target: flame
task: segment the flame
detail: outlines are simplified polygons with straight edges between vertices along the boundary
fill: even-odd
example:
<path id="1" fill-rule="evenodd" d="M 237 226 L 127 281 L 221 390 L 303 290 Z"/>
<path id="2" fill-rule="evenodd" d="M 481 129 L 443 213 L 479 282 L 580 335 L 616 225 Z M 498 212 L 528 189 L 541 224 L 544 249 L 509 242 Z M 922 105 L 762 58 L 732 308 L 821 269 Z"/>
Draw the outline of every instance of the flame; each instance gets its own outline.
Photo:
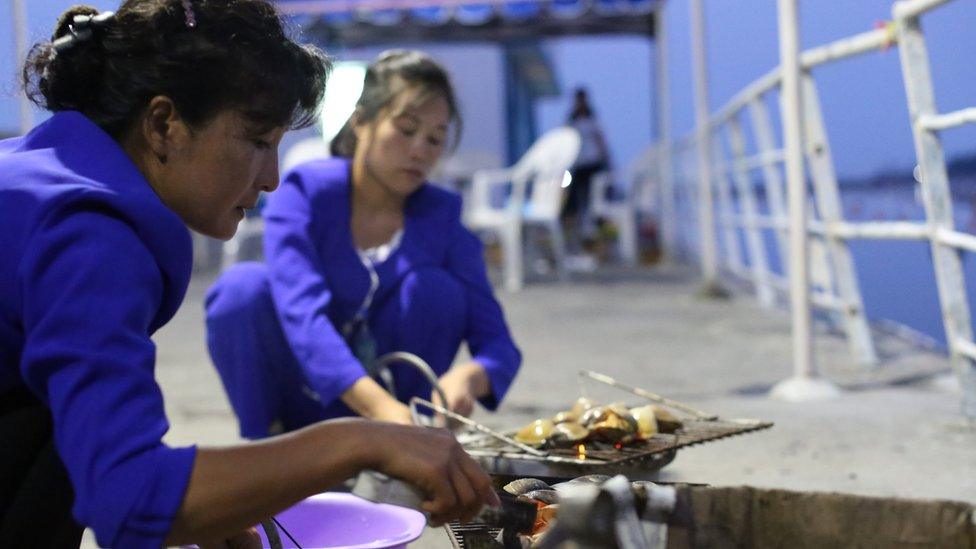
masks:
<path id="1" fill-rule="evenodd" d="M 587 459 L 586 458 L 586 446 L 583 444 L 579 444 L 577 447 L 578 459 L 583 460 Z"/>

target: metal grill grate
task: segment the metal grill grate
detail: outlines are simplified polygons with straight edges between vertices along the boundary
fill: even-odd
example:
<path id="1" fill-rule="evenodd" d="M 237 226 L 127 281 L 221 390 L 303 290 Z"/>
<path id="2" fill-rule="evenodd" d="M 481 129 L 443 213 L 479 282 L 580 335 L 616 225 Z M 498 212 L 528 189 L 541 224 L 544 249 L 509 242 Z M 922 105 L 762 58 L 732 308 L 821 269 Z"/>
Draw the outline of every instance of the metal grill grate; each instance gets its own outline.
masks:
<path id="1" fill-rule="evenodd" d="M 534 456 L 505 445 L 502 441 L 487 437 L 468 442 L 465 447 L 472 455 L 498 457 L 502 458 L 565 462 L 567 460 L 578 464 L 601 465 L 634 465 L 658 455 L 674 451 L 681 448 L 760 430 L 772 427 L 772 422 L 753 420 L 720 420 L 716 421 L 686 420 L 683 428 L 673 434 L 659 434 L 647 440 L 619 447 L 597 442 L 589 442 L 584 445 L 584 451 L 578 448 L 552 449 L 547 451 L 545 456 Z"/>

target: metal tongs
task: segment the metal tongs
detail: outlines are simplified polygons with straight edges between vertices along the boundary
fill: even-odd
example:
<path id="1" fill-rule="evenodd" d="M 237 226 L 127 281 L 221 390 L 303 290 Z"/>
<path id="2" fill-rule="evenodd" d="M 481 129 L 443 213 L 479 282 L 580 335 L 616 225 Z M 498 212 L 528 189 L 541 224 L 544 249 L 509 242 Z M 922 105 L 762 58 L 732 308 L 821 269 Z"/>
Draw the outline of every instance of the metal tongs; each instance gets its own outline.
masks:
<path id="1" fill-rule="evenodd" d="M 418 410 L 418 406 L 422 406 L 448 417 L 507 444 L 537 457 L 544 457 L 548 456 L 548 452 L 542 451 L 522 443 L 502 433 L 495 431 L 484 425 L 454 412 L 442 406 L 437 405 L 418 397 L 414 397 L 410 399 L 409 404 L 414 423 L 418 425 L 422 424 Z"/>

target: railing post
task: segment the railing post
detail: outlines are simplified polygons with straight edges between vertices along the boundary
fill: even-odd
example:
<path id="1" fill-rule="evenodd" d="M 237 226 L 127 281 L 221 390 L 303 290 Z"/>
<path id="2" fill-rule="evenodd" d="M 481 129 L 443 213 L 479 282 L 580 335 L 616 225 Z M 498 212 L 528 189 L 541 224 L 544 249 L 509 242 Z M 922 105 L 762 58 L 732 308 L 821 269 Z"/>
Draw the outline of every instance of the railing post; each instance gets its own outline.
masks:
<path id="1" fill-rule="evenodd" d="M 672 158 L 671 106 L 668 52 L 667 45 L 667 25 L 665 15 L 668 3 L 659 2 L 655 12 L 655 60 L 658 115 L 657 116 L 658 146 L 656 150 L 656 163 L 660 185 L 661 203 L 661 230 L 664 258 L 674 260 L 677 226 L 674 181 Z"/>
<path id="2" fill-rule="evenodd" d="M 26 6 L 23 0 L 12 0 L 13 16 L 12 21 L 15 43 L 15 48 L 16 64 L 22 63 L 26 58 L 28 48 L 27 41 L 27 17 Z M 33 113 L 30 101 L 24 92 L 18 93 L 20 130 L 23 135 L 31 130 L 33 126 Z"/>
<path id="3" fill-rule="evenodd" d="M 788 219 L 784 194 L 784 184 L 780 169 L 777 165 L 768 162 L 762 164 L 762 171 L 768 206 L 773 223 L 773 230 L 777 242 L 780 260 L 784 273 L 788 272 L 789 253 L 788 248 L 788 234 L 785 225 Z M 777 150 L 771 122 L 767 107 L 762 101 L 762 97 L 758 96 L 749 102 L 749 112 L 759 154 L 770 154 Z"/>
<path id="4" fill-rule="evenodd" d="M 746 263 L 740 252 L 740 245 L 737 230 L 736 216 L 725 170 L 721 148 L 716 140 L 713 140 L 711 148 L 712 154 L 712 164 L 713 168 L 710 172 L 713 178 L 713 188 L 717 201 L 717 208 L 719 215 L 718 230 L 721 234 L 724 246 L 726 265 L 727 269 L 736 276 L 747 279 L 749 278 L 745 268 Z"/>
<path id="5" fill-rule="evenodd" d="M 967 298 L 965 280 L 959 250 L 936 237 L 938 230 L 954 230 L 952 201 L 942 145 L 936 130 L 925 127 L 923 119 L 937 114 L 926 43 L 919 21 L 919 11 L 910 11 L 910 7 L 919 2 L 896 2 L 893 7 L 893 15 L 897 28 L 900 57 L 913 132 L 916 153 L 921 172 L 921 186 L 927 220 L 931 230 L 930 242 L 944 324 L 953 366 L 963 390 L 963 414 L 972 421 L 976 421 L 976 362 L 964 353 L 964 348 L 974 340 Z"/>
<path id="6" fill-rule="evenodd" d="M 770 273 L 761 231 L 758 225 L 758 210 L 748 170 L 744 167 L 745 153 L 745 141 L 738 116 L 733 116 L 728 123 L 728 136 L 731 155 L 732 176 L 739 196 L 740 207 L 744 221 L 744 230 L 750 258 L 750 265 L 758 299 L 762 306 L 771 307 L 775 302 L 775 295 L 770 284 Z"/>
<path id="7" fill-rule="evenodd" d="M 853 259 L 847 242 L 828 229 L 843 219 L 840 196 L 829 143 L 823 123 L 819 99 L 813 77 L 807 72 L 802 78 L 802 98 L 804 113 L 805 149 L 810 168 L 817 205 L 821 218 L 827 227 L 826 242 L 832 270 L 840 299 L 844 302 L 845 307 L 841 312 L 850 349 L 855 360 L 860 365 L 873 366 L 877 364 L 877 358 L 866 317 Z"/>
<path id="8" fill-rule="evenodd" d="M 677 197 L 679 207 L 683 209 L 684 213 L 681 217 L 686 221 L 682 229 L 678 233 L 677 238 L 681 240 L 683 249 L 687 257 L 693 257 L 695 246 L 700 246 L 702 239 L 697 233 L 701 229 L 701 224 L 698 220 L 699 213 L 698 204 L 699 206 L 698 194 L 699 186 L 696 179 L 692 180 L 691 173 L 697 174 L 697 169 L 692 170 L 692 166 L 697 166 L 697 160 L 686 149 L 676 147 L 672 149 L 672 169 L 675 176 L 675 180 L 680 190 Z"/>
<path id="9" fill-rule="evenodd" d="M 779 38 L 781 63 L 783 124 L 790 223 L 790 256 L 789 267 L 793 346 L 793 377 L 777 384 L 771 391 L 771 396 L 785 400 L 800 401 L 834 397 L 839 393 L 834 386 L 817 376 L 813 359 L 807 237 L 807 198 L 803 156 L 799 47 L 798 0 L 778 0 Z"/>
<path id="10" fill-rule="evenodd" d="M 703 294 L 712 295 L 719 288 L 715 236 L 714 208 L 712 191 L 711 156 L 711 131 L 709 125 L 709 112 L 707 86 L 707 71 L 704 9 L 702 4 L 703 0 L 691 0 L 692 46 L 694 71 L 694 89 L 697 139 L 698 175 L 700 192 L 699 197 L 699 219 L 701 243 L 701 263 L 704 280 Z"/>

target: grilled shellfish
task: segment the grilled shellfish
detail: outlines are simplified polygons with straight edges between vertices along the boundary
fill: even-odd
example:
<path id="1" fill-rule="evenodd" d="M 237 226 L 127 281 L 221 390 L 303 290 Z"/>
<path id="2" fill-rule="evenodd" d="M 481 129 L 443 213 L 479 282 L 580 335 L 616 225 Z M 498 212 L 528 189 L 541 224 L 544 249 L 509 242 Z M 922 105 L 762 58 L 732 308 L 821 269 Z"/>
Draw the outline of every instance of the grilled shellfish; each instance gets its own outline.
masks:
<path id="1" fill-rule="evenodd" d="M 522 478 L 513 481 L 505 485 L 502 489 L 509 494 L 516 496 L 520 496 L 535 491 L 552 490 L 553 488 L 543 481 L 533 478 Z"/>
<path id="2" fill-rule="evenodd" d="M 565 422 L 555 425 L 551 435 L 548 441 L 552 446 L 559 447 L 569 447 L 580 443 L 586 439 L 590 434 L 590 430 L 575 422 Z"/>
<path id="3" fill-rule="evenodd" d="M 550 419 L 540 419 L 534 421 L 517 432 L 514 438 L 519 442 L 532 446 L 539 447 L 545 444 L 553 432 L 555 425 Z"/>
<path id="4" fill-rule="evenodd" d="M 573 405 L 570 411 L 570 413 L 574 414 L 578 417 L 582 416 L 584 412 L 585 412 L 591 408 L 597 406 L 596 402 L 586 397 L 580 397 Z"/>
<path id="5" fill-rule="evenodd" d="M 637 434 L 640 439 L 649 439 L 659 432 L 654 405 L 644 405 L 646 406 L 636 407 L 629 410 L 630 414 L 637 423 Z"/>

